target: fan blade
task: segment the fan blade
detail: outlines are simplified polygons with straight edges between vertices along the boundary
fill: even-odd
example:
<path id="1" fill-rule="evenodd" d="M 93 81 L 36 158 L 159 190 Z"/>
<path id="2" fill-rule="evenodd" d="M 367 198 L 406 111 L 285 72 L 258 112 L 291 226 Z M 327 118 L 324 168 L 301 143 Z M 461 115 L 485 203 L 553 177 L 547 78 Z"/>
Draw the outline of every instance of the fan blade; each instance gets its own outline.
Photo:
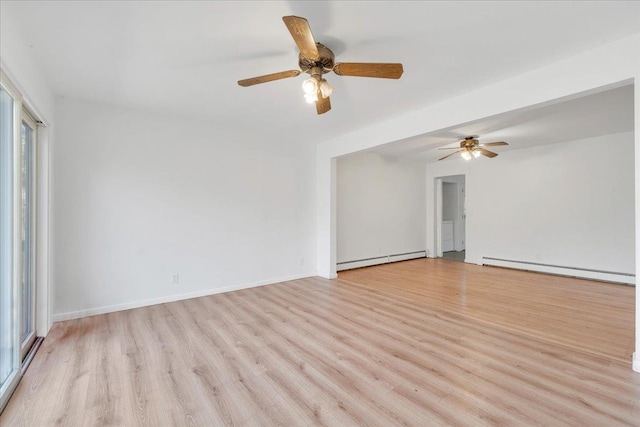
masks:
<path id="1" fill-rule="evenodd" d="M 498 154 L 482 148 L 480 148 L 480 150 L 481 154 L 485 156 L 490 158 L 494 158 L 494 157 L 498 156 Z"/>
<path id="2" fill-rule="evenodd" d="M 318 115 L 323 114 L 329 111 L 331 108 L 330 98 L 329 97 L 323 98 L 319 92 L 318 95 L 318 99 L 316 102 L 316 107 L 317 113 Z"/>
<path id="3" fill-rule="evenodd" d="M 313 60 L 319 59 L 319 53 L 308 22 L 305 18 L 294 16 L 283 16 L 283 20 L 300 51 L 303 56 Z"/>
<path id="4" fill-rule="evenodd" d="M 378 78 L 399 79 L 403 73 L 403 66 L 399 63 L 339 63 L 334 66 L 333 71 L 337 74 L 343 76 L 353 76 Z"/>
<path id="5" fill-rule="evenodd" d="M 438 159 L 438 161 L 442 160 L 447 159 L 447 158 L 459 153 L 460 152 L 464 150 L 459 150 L 446 156 L 442 158 Z"/>
<path id="6" fill-rule="evenodd" d="M 302 71 L 294 70 L 286 71 L 251 78 L 237 81 L 239 85 L 245 87 L 268 82 L 282 79 L 291 77 L 295 77 L 299 75 Z"/>
<path id="7" fill-rule="evenodd" d="M 497 141 L 499 142 L 494 142 L 484 143 L 478 144 L 481 146 L 505 146 L 509 144 L 503 141 Z"/>
<path id="8" fill-rule="evenodd" d="M 440 148 L 437 150 L 460 150 L 460 148 L 458 147 L 452 147 L 448 148 Z"/>

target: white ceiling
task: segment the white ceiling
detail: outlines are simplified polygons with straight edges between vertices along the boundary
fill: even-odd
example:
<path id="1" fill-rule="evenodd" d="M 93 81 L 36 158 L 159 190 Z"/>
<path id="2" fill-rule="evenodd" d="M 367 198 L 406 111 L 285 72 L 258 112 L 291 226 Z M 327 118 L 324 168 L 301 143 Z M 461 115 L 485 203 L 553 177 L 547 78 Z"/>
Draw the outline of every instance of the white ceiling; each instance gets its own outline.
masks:
<path id="1" fill-rule="evenodd" d="M 505 141 L 510 145 L 490 148 L 494 152 L 500 153 L 511 150 L 624 132 L 634 131 L 634 87 L 630 84 L 624 86 L 566 101 L 521 111 L 514 111 L 452 128 L 384 145 L 371 150 L 388 156 L 414 159 L 429 162 L 435 161 L 452 152 L 438 149 L 446 147 L 459 147 L 459 142 L 467 136 L 477 136 L 480 142 Z M 457 155 L 443 161 L 464 161 Z"/>
<path id="2" fill-rule="evenodd" d="M 101 103 L 200 118 L 219 125 L 250 129 L 269 137 L 300 138 L 314 143 L 445 99 L 616 40 L 640 32 L 640 2 L 593 1 L 589 2 L 496 2 L 342 1 L 338 2 L 282 1 L 129 1 L 125 2 L 71 1 L 12 2 L 0 1 L 0 12 L 19 22 L 25 38 L 56 94 Z M 335 88 L 330 113 L 317 117 L 313 106 L 305 104 L 301 87 L 303 76 L 246 88 L 236 85 L 238 79 L 297 68 L 297 50 L 280 17 L 291 14 L 308 18 L 316 39 L 333 49 L 339 62 L 402 62 L 406 71 L 400 80 L 341 77 L 331 73 L 327 78 Z"/>

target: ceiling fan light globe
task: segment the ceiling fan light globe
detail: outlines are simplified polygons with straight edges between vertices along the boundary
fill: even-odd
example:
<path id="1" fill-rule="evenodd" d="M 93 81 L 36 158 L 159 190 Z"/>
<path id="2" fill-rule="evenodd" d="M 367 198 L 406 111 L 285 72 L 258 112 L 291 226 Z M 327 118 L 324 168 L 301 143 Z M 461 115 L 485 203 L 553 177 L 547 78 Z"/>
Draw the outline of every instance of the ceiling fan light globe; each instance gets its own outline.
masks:
<path id="1" fill-rule="evenodd" d="M 480 157 L 481 153 L 480 150 L 473 150 L 472 153 L 474 158 L 476 158 Z"/>
<path id="2" fill-rule="evenodd" d="M 334 89 L 324 78 L 320 84 L 320 91 L 323 98 L 327 98 L 330 97 L 334 90 Z"/>
<path id="3" fill-rule="evenodd" d="M 310 104 L 314 103 L 318 100 L 317 93 L 305 93 L 304 97 L 305 97 L 306 102 Z"/>
<path id="4" fill-rule="evenodd" d="M 305 94 L 316 94 L 318 90 L 318 83 L 316 79 L 312 77 L 303 82 L 302 87 Z"/>
<path id="5" fill-rule="evenodd" d="M 472 156 L 467 150 L 461 152 L 461 157 L 466 160 L 468 161 L 469 160 L 473 157 Z"/>

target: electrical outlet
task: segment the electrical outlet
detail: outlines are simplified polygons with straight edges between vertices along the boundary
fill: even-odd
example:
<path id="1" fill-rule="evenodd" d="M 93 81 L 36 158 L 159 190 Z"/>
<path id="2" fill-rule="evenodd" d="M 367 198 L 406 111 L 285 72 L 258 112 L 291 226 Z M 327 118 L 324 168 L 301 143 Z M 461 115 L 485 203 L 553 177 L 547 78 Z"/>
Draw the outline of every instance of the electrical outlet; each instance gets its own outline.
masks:
<path id="1" fill-rule="evenodd" d="M 171 282 L 174 286 L 175 285 L 179 283 L 179 275 L 178 273 L 171 275 Z"/>

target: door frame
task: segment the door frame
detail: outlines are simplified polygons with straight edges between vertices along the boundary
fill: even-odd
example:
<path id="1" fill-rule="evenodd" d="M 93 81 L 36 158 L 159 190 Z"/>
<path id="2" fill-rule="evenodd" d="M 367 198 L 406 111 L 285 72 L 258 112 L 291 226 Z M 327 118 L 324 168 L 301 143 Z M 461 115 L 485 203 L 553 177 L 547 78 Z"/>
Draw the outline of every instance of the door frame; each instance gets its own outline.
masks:
<path id="1" fill-rule="evenodd" d="M 30 211 L 30 216 L 27 218 L 29 222 L 29 237 L 31 241 L 29 246 L 31 262 L 28 267 L 29 268 L 31 304 L 31 321 L 32 330 L 25 339 L 21 339 L 20 347 L 21 359 L 22 361 L 30 350 L 36 339 L 37 333 L 37 271 L 36 267 L 37 263 L 37 221 L 36 219 L 38 210 L 37 199 L 37 172 L 38 158 L 37 154 L 38 138 L 38 127 L 37 122 L 27 110 L 23 107 L 21 117 L 21 126 L 24 121 L 33 131 L 31 152 L 27 153 L 31 156 L 30 167 L 31 190 L 29 195 Z M 21 271 L 24 266 L 24 259 L 21 259 Z M 20 324 L 22 321 L 22 312 L 19 319 Z M 24 302 L 20 300 L 21 304 L 21 309 Z M 20 334 L 22 334 L 22 329 L 20 326 Z M 24 227 L 23 223 L 20 227 Z"/>
<path id="2" fill-rule="evenodd" d="M 12 202 L 11 213 L 11 250 L 7 252 L 11 253 L 11 300 L 13 315 L 11 323 L 12 369 L 5 383 L 0 388 L 0 413 L 3 409 L 21 378 L 22 374 L 21 370 L 22 362 L 20 355 L 21 342 L 20 337 L 21 301 L 19 296 L 21 277 L 21 245 L 20 232 L 21 228 L 20 205 L 21 173 L 15 173 L 20 167 L 20 131 L 22 120 L 22 96 L 15 86 L 7 79 L 4 73 L 0 72 L 0 84 L 13 100 L 13 123 L 12 157 L 11 161 L 12 166 L 11 198 Z"/>
<path id="3" fill-rule="evenodd" d="M 466 202 L 468 183 L 468 174 L 464 173 L 448 174 L 434 177 L 434 230 L 434 253 L 433 257 L 443 257 L 442 242 L 443 195 L 443 182 L 455 184 L 457 197 L 456 204 L 456 215 L 457 219 L 454 222 L 454 250 L 458 251 L 458 247 L 457 243 L 459 230 L 456 232 L 455 222 L 461 221 L 464 234 L 464 243 L 461 250 L 466 250 L 468 239 L 466 229 Z M 460 213 L 460 191 L 461 187 L 459 182 L 449 182 L 445 179 L 451 177 L 462 177 L 464 181 L 464 188 L 463 201 L 465 208 Z"/>

